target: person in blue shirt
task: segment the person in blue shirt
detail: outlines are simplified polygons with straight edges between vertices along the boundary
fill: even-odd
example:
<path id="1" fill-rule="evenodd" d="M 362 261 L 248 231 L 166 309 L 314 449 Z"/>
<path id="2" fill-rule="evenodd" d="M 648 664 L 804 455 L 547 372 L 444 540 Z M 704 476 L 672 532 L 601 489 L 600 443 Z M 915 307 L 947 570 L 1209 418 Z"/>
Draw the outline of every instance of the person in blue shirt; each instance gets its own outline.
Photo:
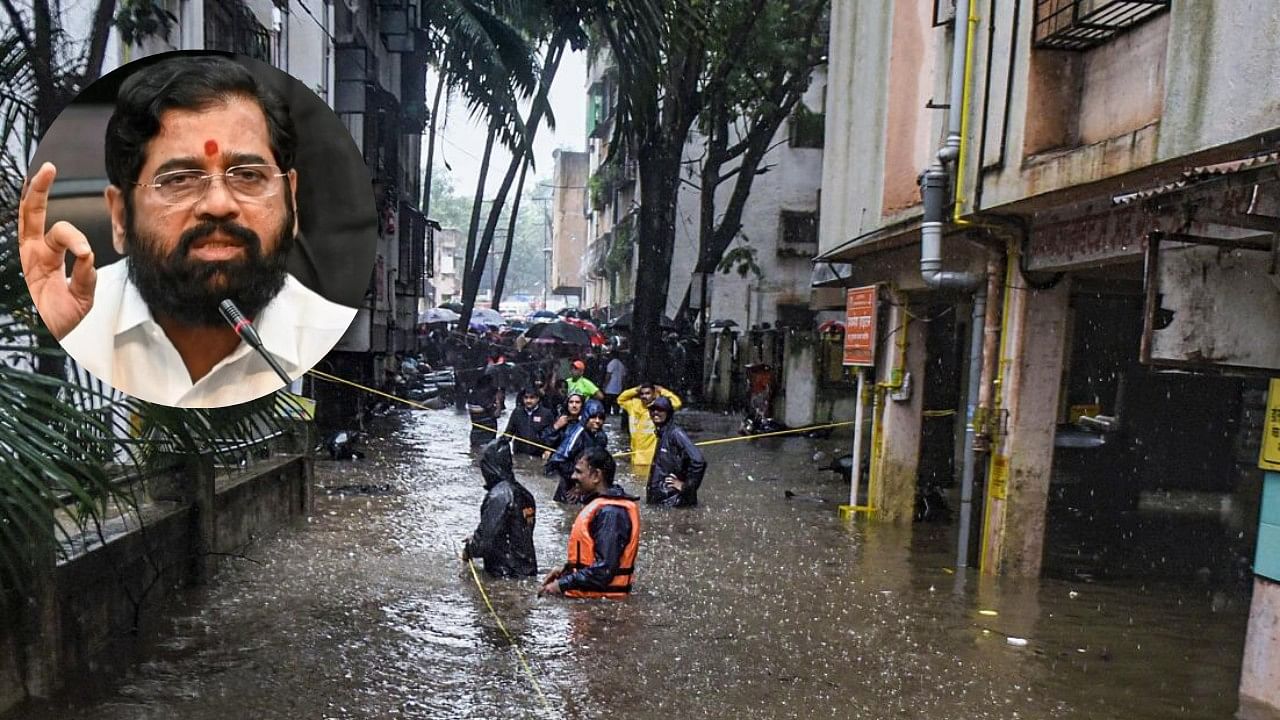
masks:
<path id="1" fill-rule="evenodd" d="M 604 405 L 596 399 L 586 401 L 580 422 L 567 428 L 556 450 L 546 462 L 543 470 L 546 475 L 559 475 L 559 481 L 553 499 L 558 502 L 582 502 L 576 489 L 572 477 L 575 464 L 586 448 L 591 447 L 607 448 L 608 438 L 603 428 L 606 415 Z"/>

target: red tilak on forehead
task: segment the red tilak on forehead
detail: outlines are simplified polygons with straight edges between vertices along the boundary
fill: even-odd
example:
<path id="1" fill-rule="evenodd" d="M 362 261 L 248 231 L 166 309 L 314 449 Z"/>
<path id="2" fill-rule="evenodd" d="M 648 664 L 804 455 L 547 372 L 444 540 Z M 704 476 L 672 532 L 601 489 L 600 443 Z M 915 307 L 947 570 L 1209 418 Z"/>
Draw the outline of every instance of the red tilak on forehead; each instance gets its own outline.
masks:
<path id="1" fill-rule="evenodd" d="M 218 153 L 218 146 L 215 140 L 210 139 L 205 142 L 204 147 L 205 154 L 208 156 L 212 156 Z"/>

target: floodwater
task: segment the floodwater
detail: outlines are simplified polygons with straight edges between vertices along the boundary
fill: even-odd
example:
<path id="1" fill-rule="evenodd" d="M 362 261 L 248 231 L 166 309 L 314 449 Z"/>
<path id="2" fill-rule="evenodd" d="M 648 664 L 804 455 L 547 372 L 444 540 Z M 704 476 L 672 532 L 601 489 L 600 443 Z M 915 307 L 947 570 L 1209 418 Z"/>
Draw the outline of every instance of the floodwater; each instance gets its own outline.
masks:
<path id="1" fill-rule="evenodd" d="M 815 469 L 811 455 L 843 445 L 839 440 L 771 439 L 707 447 L 710 468 L 696 510 L 642 512 L 642 542 L 634 596 L 622 602 L 536 598 L 537 581 L 494 581 L 481 575 L 497 619 L 457 557 L 460 541 L 476 523 L 483 485 L 466 446 L 466 422 L 451 411 L 406 414 L 386 420 L 363 461 L 316 462 L 319 486 L 390 483 L 393 494 L 372 497 L 318 493 L 314 517 L 248 550 L 253 561 L 228 561 L 210 586 L 191 591 L 174 610 L 142 662 L 92 695 L 22 711 L 27 720 L 480 718 L 1229 718 L 1234 712 L 1248 601 L 1243 585 L 1067 574 L 1068 580 L 991 580 L 951 570 L 953 525 L 887 527 L 837 519 L 848 486 L 833 473 Z M 538 499 L 537 552 L 543 571 L 561 562 L 573 511 L 549 500 L 555 482 L 518 459 L 517 473 Z M 730 418 L 691 413 L 696 440 L 731 434 Z M 635 494 L 642 486 L 624 472 L 624 485 Z"/>

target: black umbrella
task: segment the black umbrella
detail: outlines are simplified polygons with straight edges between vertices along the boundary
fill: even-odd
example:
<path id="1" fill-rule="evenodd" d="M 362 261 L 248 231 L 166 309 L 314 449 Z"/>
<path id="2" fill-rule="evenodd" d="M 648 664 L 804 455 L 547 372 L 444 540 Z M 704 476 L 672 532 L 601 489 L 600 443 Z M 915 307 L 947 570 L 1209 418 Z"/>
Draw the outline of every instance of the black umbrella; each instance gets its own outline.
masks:
<path id="1" fill-rule="evenodd" d="M 537 324 L 531 326 L 524 332 L 524 337 L 531 341 L 556 342 L 575 345 L 590 346 L 591 342 L 590 334 L 582 328 L 563 321 Z"/>
<path id="2" fill-rule="evenodd" d="M 462 303 L 456 302 L 445 302 L 438 307 L 450 310 L 457 313 L 462 314 L 464 307 Z"/>
<path id="3" fill-rule="evenodd" d="M 630 331 L 632 323 L 632 312 L 628 311 L 617 318 L 610 323 L 610 328 Z M 660 318 L 660 328 L 666 330 L 673 330 L 677 327 L 675 321 L 665 315 Z"/>

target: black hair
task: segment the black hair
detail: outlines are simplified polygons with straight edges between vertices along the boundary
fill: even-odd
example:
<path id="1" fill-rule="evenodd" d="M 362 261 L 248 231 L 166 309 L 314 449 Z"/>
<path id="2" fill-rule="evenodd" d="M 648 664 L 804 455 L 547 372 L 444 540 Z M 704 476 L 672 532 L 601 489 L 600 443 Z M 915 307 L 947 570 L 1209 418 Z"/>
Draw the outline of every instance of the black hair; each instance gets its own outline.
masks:
<path id="1" fill-rule="evenodd" d="M 127 199 L 146 161 L 145 145 L 160 132 L 162 113 L 172 109 L 199 111 L 238 96 L 254 99 L 263 110 L 269 134 L 269 142 L 275 162 L 284 172 L 293 169 L 296 148 L 296 131 L 285 101 L 265 84 L 258 81 L 250 70 L 227 57 L 216 56 L 182 56 L 157 62 L 135 72 L 123 82 L 117 95 L 116 107 L 107 125 L 104 150 L 107 175 L 112 184 L 124 190 Z"/>
<path id="2" fill-rule="evenodd" d="M 540 396 L 539 390 L 534 386 L 530 385 L 523 388 L 520 393 L 522 398 L 525 397 L 534 397 L 536 398 Z"/>
<path id="3" fill-rule="evenodd" d="M 616 472 L 616 462 L 608 450 L 597 446 L 592 446 L 585 449 L 579 457 L 586 462 L 588 469 L 599 470 L 602 474 L 603 483 L 607 486 L 613 486 Z"/>
<path id="4" fill-rule="evenodd" d="M 650 380 L 646 379 L 640 382 L 637 386 L 639 388 L 645 388 L 656 389 L 656 384 Z"/>

